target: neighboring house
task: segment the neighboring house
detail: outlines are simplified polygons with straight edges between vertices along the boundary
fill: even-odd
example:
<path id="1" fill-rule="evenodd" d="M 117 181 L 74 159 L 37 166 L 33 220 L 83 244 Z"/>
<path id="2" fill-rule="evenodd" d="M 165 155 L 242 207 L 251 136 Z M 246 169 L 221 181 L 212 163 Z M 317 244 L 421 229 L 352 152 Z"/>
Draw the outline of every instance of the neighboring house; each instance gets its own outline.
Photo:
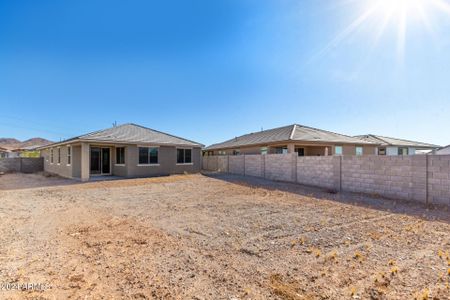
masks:
<path id="1" fill-rule="evenodd" d="M 12 153 L 15 153 L 16 157 L 40 157 L 40 152 L 38 149 L 47 145 L 48 144 L 44 145 L 35 145 L 17 148 L 12 150 Z"/>
<path id="2" fill-rule="evenodd" d="M 450 155 L 450 145 L 447 145 L 449 146 L 443 147 L 433 152 L 435 153 L 432 154 L 441 155 Z"/>
<path id="3" fill-rule="evenodd" d="M 188 172 L 192 173 L 201 171 L 201 144 L 165 133 L 133 124 L 124 124 L 107 129 L 90 133 L 39 148 L 44 159 L 44 170 L 67 178 L 79 178 L 84 181 L 89 180 L 90 176 L 111 175 L 125 177 L 144 177 Z"/>
<path id="4" fill-rule="evenodd" d="M 332 132 L 295 124 L 287 126 L 244 135 L 224 142 L 211 145 L 204 149 L 204 155 L 227 155 L 250 154 L 296 153 L 300 156 L 317 156 L 340 155 L 375 155 L 377 144 L 352 137 Z"/>
<path id="5" fill-rule="evenodd" d="M 0 158 L 8 158 L 10 153 L 10 150 L 6 148 L 2 147 L 0 147 Z"/>
<path id="6" fill-rule="evenodd" d="M 386 155 L 390 156 L 403 155 L 412 155 L 424 153 L 432 151 L 436 149 L 440 148 L 440 146 L 421 142 L 418 142 L 401 139 L 381 136 L 370 134 L 357 136 L 354 137 L 362 140 L 379 144 L 377 151 L 378 155 Z"/>

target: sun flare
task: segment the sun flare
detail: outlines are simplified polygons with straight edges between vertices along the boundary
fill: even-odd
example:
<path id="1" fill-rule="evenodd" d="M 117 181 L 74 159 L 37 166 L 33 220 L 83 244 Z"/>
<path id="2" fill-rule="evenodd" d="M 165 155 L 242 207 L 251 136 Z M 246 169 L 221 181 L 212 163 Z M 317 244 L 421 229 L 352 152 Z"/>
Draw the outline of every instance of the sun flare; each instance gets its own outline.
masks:
<path id="1" fill-rule="evenodd" d="M 424 27 L 431 37 L 435 38 L 436 30 L 436 26 L 434 23 L 434 17 L 439 13 L 444 13 L 450 16 L 450 0 L 365 0 L 362 10 L 350 24 L 336 35 L 316 56 L 321 56 L 337 46 L 343 41 L 352 35 L 361 31 L 361 29 L 367 29 L 373 32 L 373 36 L 368 40 L 368 45 L 375 46 L 379 41 L 383 35 L 390 31 L 396 33 L 396 44 L 398 60 L 403 61 L 406 48 L 406 38 L 410 25 L 419 25 Z M 345 1 L 348 4 L 362 3 L 356 0 Z"/>

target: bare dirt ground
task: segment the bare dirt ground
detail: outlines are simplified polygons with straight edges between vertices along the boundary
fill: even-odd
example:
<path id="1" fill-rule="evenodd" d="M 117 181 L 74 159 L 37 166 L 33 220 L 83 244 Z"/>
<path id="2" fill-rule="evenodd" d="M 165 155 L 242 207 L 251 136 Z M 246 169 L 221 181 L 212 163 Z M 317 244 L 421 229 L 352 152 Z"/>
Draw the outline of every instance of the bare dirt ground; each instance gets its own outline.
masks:
<path id="1" fill-rule="evenodd" d="M 433 299 L 450 299 L 449 281 L 450 277 L 450 213 L 444 208 L 430 208 L 400 201 L 386 200 L 351 194 L 330 194 L 319 190 L 296 185 L 228 175 L 183 175 L 157 178 L 82 183 L 37 175 L 9 174 L 0 177 L 0 294 L 0 299 L 290 299 Z M 40 283 L 48 285 L 46 290 L 6 291 L 5 283 Z"/>

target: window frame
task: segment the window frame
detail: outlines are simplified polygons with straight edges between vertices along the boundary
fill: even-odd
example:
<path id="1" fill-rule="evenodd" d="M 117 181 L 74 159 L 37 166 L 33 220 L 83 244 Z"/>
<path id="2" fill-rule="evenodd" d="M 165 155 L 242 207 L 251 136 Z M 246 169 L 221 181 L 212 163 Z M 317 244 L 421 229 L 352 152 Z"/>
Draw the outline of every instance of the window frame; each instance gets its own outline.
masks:
<path id="1" fill-rule="evenodd" d="M 153 166 L 159 166 L 159 146 L 147 146 L 139 145 L 137 148 L 138 159 L 138 163 L 137 165 L 138 167 Z M 140 163 L 140 149 L 142 148 L 146 148 L 148 149 L 147 153 L 148 163 Z M 151 158 L 150 153 L 152 149 L 156 149 L 157 151 L 157 163 L 151 163 Z"/>
<path id="2" fill-rule="evenodd" d="M 193 148 L 177 147 L 176 150 L 176 165 L 193 165 Z M 183 161 L 182 163 L 178 162 L 178 152 L 179 150 L 183 150 Z M 186 162 L 186 150 L 190 150 L 191 153 L 190 158 L 190 162 Z"/>
<path id="3" fill-rule="evenodd" d="M 71 146 L 67 146 L 67 166 L 71 166 L 72 158 L 72 148 Z"/>
<path id="4" fill-rule="evenodd" d="M 343 154 L 343 146 L 339 145 L 335 146 L 334 147 L 334 155 L 338 156 L 342 156 Z M 340 153 L 337 152 L 337 149 L 340 149 Z"/>
<path id="5" fill-rule="evenodd" d="M 355 155 L 360 156 L 364 155 L 364 150 L 363 146 L 355 146 Z M 362 152 L 358 153 L 358 149 L 362 150 L 360 151 Z"/>
<path id="6" fill-rule="evenodd" d="M 298 157 L 302 157 L 306 156 L 305 154 L 306 152 L 305 147 L 295 147 L 294 151 L 297 155 Z M 302 151 L 302 153 L 298 151 L 301 149 Z M 300 155 L 301 154 L 303 155 Z"/>
<path id="7" fill-rule="evenodd" d="M 52 148 L 50 148 L 50 164 L 54 164 L 54 149 Z"/>
<path id="8" fill-rule="evenodd" d="M 398 153 L 396 153 L 400 156 L 408 156 L 409 154 L 409 148 L 407 147 L 398 147 L 398 151 L 397 149 Z M 406 154 L 403 153 L 403 149 L 404 151 L 406 148 Z"/>
<path id="9" fill-rule="evenodd" d="M 125 166 L 126 164 L 125 154 L 126 150 L 124 149 L 127 147 L 116 147 L 116 151 L 115 156 L 116 154 L 115 161 L 115 166 Z M 122 161 L 120 162 L 118 162 L 119 155 L 118 150 L 121 149 L 122 149 L 123 153 Z"/>
<path id="10" fill-rule="evenodd" d="M 61 163 L 61 147 L 57 147 L 57 165 L 60 165 Z"/>

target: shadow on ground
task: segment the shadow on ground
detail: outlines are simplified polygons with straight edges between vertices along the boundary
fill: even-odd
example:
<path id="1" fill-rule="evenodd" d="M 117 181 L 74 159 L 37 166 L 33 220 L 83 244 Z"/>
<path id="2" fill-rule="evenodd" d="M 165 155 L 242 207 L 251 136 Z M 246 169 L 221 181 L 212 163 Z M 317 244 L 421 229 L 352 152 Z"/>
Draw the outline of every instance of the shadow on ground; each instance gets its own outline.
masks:
<path id="1" fill-rule="evenodd" d="M 256 177 L 238 175 L 213 172 L 203 172 L 202 175 L 212 178 L 229 182 L 235 184 L 271 190 L 277 190 L 285 192 L 292 193 L 302 196 L 315 198 L 319 200 L 332 201 L 373 209 L 384 211 L 391 213 L 408 215 L 426 220 L 444 222 L 450 224 L 450 211 L 448 206 L 442 205 L 428 205 L 421 203 L 403 200 L 389 199 L 374 195 L 370 195 L 358 193 L 342 192 L 337 193 L 333 191 L 326 190 L 321 188 L 306 186 L 294 183 L 274 181 Z"/>

